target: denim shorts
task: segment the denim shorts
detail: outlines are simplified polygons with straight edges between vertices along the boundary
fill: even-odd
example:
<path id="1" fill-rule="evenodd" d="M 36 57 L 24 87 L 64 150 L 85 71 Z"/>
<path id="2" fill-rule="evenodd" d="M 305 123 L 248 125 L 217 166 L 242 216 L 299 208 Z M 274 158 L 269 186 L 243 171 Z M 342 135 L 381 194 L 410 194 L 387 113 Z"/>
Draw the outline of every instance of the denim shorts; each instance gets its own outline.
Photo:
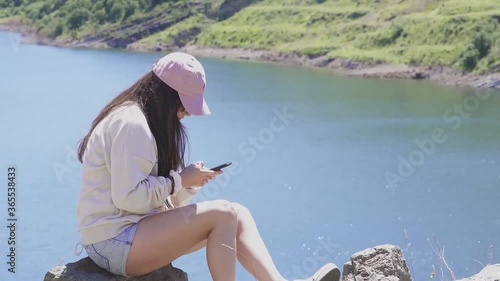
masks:
<path id="1" fill-rule="evenodd" d="M 128 227 L 115 237 L 96 243 L 83 246 L 89 257 L 100 267 L 114 274 L 119 275 L 126 276 L 126 264 L 128 256 L 137 228 L 137 222 Z"/>

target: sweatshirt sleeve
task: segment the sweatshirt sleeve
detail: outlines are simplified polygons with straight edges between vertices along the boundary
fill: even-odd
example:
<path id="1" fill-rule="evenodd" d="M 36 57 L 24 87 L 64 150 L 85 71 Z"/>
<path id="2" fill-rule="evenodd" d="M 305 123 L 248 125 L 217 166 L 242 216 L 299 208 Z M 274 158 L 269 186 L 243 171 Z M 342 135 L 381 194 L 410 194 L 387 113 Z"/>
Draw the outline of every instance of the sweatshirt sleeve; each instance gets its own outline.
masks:
<path id="1" fill-rule="evenodd" d="M 111 194 L 112 200 L 116 207 L 120 209 L 139 214 L 147 214 L 152 210 L 163 206 L 169 194 L 172 187 L 169 179 L 162 176 L 152 176 L 150 174 L 156 162 L 156 151 L 154 138 L 147 124 L 145 117 L 139 109 L 133 110 L 127 109 L 115 121 L 110 127 L 111 137 L 112 141 L 109 160 L 110 164 L 111 184 Z"/>
<path id="2" fill-rule="evenodd" d="M 190 188 L 192 189 L 186 188 L 182 188 L 176 193 L 169 198 L 175 208 L 176 208 L 188 205 L 193 196 L 195 196 L 198 192 L 199 188 Z"/>

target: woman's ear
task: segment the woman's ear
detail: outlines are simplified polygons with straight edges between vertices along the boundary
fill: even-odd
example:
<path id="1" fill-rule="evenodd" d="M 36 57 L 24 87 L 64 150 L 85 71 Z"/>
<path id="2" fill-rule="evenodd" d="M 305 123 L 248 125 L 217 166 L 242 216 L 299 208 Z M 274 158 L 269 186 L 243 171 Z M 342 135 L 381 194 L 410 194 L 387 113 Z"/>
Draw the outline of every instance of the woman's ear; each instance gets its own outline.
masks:
<path id="1" fill-rule="evenodd" d="M 177 115 L 178 119 L 182 119 L 183 115 L 182 117 L 184 109 L 182 105 L 178 110 L 177 113 Z"/>
<path id="2" fill-rule="evenodd" d="M 184 107 L 185 106 L 181 106 L 177 112 L 177 116 L 179 119 L 179 120 L 183 119 L 186 116 L 190 116 L 190 113 L 188 112 L 187 111 Z"/>

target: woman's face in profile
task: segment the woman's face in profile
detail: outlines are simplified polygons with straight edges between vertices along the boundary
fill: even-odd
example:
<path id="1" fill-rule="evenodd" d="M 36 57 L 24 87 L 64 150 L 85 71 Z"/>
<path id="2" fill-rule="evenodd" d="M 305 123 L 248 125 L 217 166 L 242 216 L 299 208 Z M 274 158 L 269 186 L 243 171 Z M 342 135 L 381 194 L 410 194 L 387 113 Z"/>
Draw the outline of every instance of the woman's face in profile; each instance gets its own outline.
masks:
<path id="1" fill-rule="evenodd" d="M 177 118 L 178 116 L 179 120 L 181 120 L 186 116 L 190 116 L 191 114 L 183 107 L 185 106 L 181 106 L 178 111 L 177 114 Z"/>

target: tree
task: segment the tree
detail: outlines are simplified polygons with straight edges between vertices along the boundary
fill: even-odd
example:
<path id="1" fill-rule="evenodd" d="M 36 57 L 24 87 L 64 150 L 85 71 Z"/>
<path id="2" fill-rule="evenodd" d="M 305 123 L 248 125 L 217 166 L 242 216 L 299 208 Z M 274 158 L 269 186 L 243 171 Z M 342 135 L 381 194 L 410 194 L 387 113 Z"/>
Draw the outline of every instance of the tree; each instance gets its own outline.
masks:
<path id="1" fill-rule="evenodd" d="M 109 18 L 112 22 L 116 22 L 121 21 L 124 15 L 124 9 L 122 4 L 118 2 L 115 2 L 110 11 Z"/>
<path id="2" fill-rule="evenodd" d="M 132 1 L 129 1 L 125 3 L 125 6 L 124 11 L 125 9 L 124 15 L 124 19 L 126 19 L 135 13 L 136 9 L 138 8 L 138 4 L 136 2 Z"/>
<path id="3" fill-rule="evenodd" d="M 0 8 L 5 8 L 9 7 L 9 3 L 10 5 L 9 1 L 4 0 L 0 0 Z"/>
<path id="4" fill-rule="evenodd" d="M 94 19 L 96 23 L 102 24 L 106 22 L 107 17 L 106 13 L 104 9 L 99 9 L 101 10 L 96 10 L 93 14 Z"/>
<path id="5" fill-rule="evenodd" d="M 69 29 L 77 29 L 85 23 L 90 17 L 90 12 L 87 10 L 83 8 L 79 8 L 75 10 L 74 10 L 69 14 L 68 21 L 68 25 Z"/>
<path id="6" fill-rule="evenodd" d="M 64 32 L 64 28 L 65 28 L 63 21 L 60 19 L 58 19 L 51 22 L 49 29 L 48 35 L 54 38 L 60 35 Z"/>

